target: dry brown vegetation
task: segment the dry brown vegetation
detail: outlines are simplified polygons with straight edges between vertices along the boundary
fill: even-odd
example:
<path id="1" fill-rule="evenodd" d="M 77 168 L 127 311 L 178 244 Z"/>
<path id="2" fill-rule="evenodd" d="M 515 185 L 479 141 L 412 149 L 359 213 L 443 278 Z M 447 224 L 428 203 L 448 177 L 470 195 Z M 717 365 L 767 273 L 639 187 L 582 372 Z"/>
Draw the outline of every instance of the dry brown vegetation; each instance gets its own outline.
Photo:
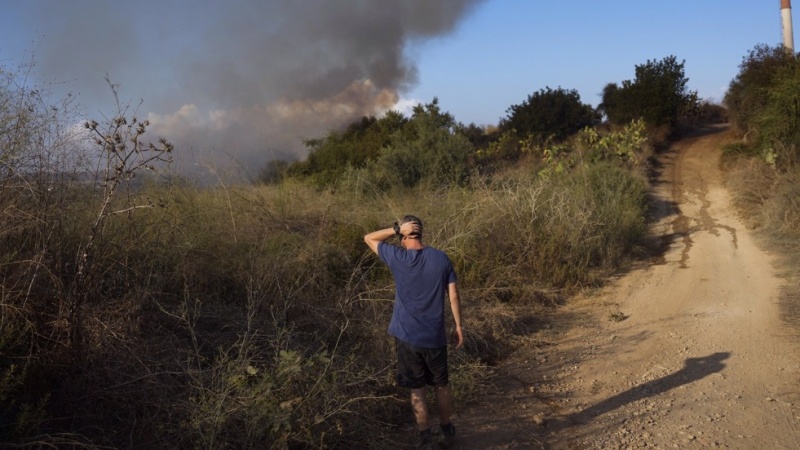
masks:
<path id="1" fill-rule="evenodd" d="M 169 173 L 170 142 L 147 137 L 147 123 L 135 120 L 136 110 L 119 104 L 110 120 L 85 124 L 93 141 L 74 131 L 69 99 L 52 105 L 40 91 L 16 84 L 22 77 L 0 71 L 0 277 L 0 440 L 20 447 L 95 448 L 403 448 L 407 439 L 401 428 L 411 420 L 405 394 L 394 385 L 393 342 L 386 332 L 394 295 L 391 274 L 363 244 L 362 235 L 412 212 L 426 220 L 427 243 L 447 251 L 456 266 L 464 299 L 467 340 L 464 350 L 452 353 L 455 400 L 462 405 L 479 397 L 498 362 L 522 345 L 537 345 L 537 331 L 550 326 L 548 312 L 578 290 L 597 286 L 642 252 L 647 223 L 647 160 L 673 131 L 635 121 L 621 127 L 586 128 L 567 140 L 477 136 L 481 147 L 455 131 L 454 119 L 434 103 L 418 108 L 411 119 L 387 118 L 398 122 L 372 137 L 392 149 L 362 162 L 306 178 L 275 176 L 270 186 L 220 185 L 203 189 Z M 731 178 L 754 179 L 737 199 L 742 206 L 752 205 L 752 223 L 797 236 L 796 169 L 777 172 L 756 162 L 734 159 Z M 354 139 L 361 127 L 319 142 L 346 154 L 349 147 L 376 150 Z M 317 158 L 329 163 L 340 160 L 318 150 Z"/>
<path id="2" fill-rule="evenodd" d="M 776 253 L 780 258 L 781 274 L 789 280 L 782 295 L 781 306 L 786 317 L 795 324 L 800 317 L 800 286 L 797 282 L 800 277 L 800 167 L 795 156 L 780 159 L 787 164 L 782 168 L 771 165 L 756 155 L 748 155 L 745 147 L 740 144 L 733 144 L 728 147 L 723 163 L 726 173 L 726 182 L 732 193 L 734 203 L 740 216 L 749 228 L 753 229 L 763 245 Z"/>
<path id="3" fill-rule="evenodd" d="M 568 170 L 542 172 L 542 160 L 532 157 L 507 172 L 475 177 L 465 186 L 425 184 L 384 192 L 358 172 L 327 190 L 293 180 L 270 186 L 220 186 L 202 189 L 167 174 L 170 143 L 146 144 L 146 125 L 133 120 L 136 112 L 123 107 L 108 123 L 86 125 L 99 136 L 88 159 L 103 162 L 97 179 L 80 179 L 53 165 L 78 152 L 80 145 L 54 146 L 60 132 L 53 127 L 42 140 L 33 135 L 42 130 L 24 111 L 47 111 L 50 105 L 18 103 L 30 93 L 7 86 L 6 95 L 21 95 L 3 107 L 3 138 L 15 145 L 6 147 L 0 198 L 0 230 L 0 435 L 4 441 L 30 447 L 262 448 L 393 447 L 404 445 L 397 428 L 410 420 L 404 395 L 393 384 L 393 344 L 386 331 L 394 291 L 389 273 L 363 244 L 362 235 L 411 212 L 425 218 L 429 244 L 447 250 L 456 265 L 463 291 L 468 328 L 466 350 L 454 354 L 453 384 L 457 402 L 468 402 L 478 396 L 495 362 L 547 325 L 545 311 L 562 301 L 571 291 L 600 283 L 640 245 L 645 228 L 646 184 L 639 167 L 632 171 L 628 157 L 647 148 L 627 149 L 625 159 L 602 153 L 593 160 L 571 158 Z M 41 167 L 20 165 L 19 161 L 46 161 Z"/>

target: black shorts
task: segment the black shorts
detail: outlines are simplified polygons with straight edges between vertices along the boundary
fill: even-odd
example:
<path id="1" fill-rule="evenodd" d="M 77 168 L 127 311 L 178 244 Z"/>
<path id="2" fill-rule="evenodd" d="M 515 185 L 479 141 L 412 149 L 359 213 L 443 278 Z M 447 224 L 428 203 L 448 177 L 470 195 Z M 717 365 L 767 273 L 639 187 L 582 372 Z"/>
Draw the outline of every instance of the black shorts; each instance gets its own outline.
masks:
<path id="1" fill-rule="evenodd" d="M 426 384 L 432 386 L 446 386 L 449 380 L 447 358 L 447 347 L 433 348 L 421 348 L 415 347 L 395 337 L 396 344 L 398 365 L 397 380 L 401 387 L 416 389 L 424 387 Z"/>

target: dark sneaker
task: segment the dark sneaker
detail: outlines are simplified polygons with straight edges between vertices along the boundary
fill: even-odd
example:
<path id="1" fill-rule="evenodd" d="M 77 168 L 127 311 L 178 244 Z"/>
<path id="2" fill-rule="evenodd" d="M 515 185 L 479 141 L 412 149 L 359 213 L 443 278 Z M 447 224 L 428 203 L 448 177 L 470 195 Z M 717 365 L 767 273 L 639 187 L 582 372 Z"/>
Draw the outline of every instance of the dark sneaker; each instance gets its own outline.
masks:
<path id="1" fill-rule="evenodd" d="M 453 443 L 456 432 L 455 428 L 452 423 L 445 425 L 441 425 L 441 434 L 442 436 L 439 442 L 439 448 L 446 448 L 450 447 Z"/>
<path id="2" fill-rule="evenodd" d="M 433 440 L 432 433 L 430 429 L 424 431 L 420 431 L 419 440 L 415 448 L 423 450 L 433 450 Z"/>

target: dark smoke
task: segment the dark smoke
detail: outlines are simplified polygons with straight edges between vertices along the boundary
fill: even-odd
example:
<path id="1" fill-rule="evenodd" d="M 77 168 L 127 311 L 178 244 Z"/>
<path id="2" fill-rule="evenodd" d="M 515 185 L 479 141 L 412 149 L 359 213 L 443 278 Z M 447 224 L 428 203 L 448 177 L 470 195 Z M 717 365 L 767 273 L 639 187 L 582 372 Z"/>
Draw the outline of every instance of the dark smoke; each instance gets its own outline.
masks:
<path id="1" fill-rule="evenodd" d="M 144 101 L 140 116 L 149 115 L 154 134 L 171 139 L 184 165 L 216 165 L 232 159 L 250 171 L 276 157 L 289 159 L 305 156 L 302 139 L 317 137 L 334 128 L 365 115 L 377 115 L 389 109 L 416 82 L 417 70 L 406 54 L 408 46 L 449 33 L 481 0 L 248 0 L 203 2 L 184 0 L 109 2 L 105 0 L 30 1 L 27 20 L 36 25 L 40 43 L 34 49 L 38 67 L 49 79 L 62 81 L 78 93 L 82 104 L 89 105 L 87 115 L 94 119 L 98 112 L 113 113 L 113 96 L 102 78 L 107 75 L 120 86 L 121 100 Z"/>

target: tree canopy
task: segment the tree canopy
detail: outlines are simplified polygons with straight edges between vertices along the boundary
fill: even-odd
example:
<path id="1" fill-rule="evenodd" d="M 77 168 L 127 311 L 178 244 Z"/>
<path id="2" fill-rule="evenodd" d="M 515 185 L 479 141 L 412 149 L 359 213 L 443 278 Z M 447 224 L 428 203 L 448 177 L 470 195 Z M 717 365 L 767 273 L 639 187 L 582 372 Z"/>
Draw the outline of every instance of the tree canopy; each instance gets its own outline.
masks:
<path id="1" fill-rule="evenodd" d="M 431 103 L 414 106 L 411 117 L 407 118 L 397 111 L 389 111 L 382 118 L 365 117 L 338 131 L 331 131 L 324 138 L 308 140 L 304 143 L 311 151 L 306 159 L 292 164 L 285 170 L 288 176 L 306 179 L 319 186 L 327 186 L 336 182 L 350 169 L 363 171 L 374 181 L 384 188 L 395 186 L 413 186 L 424 179 L 439 184 L 463 183 L 469 173 L 468 160 L 475 147 L 461 131 L 467 129 L 456 121 L 452 115 L 441 110 L 435 97 Z M 274 175 L 282 170 L 279 164 L 272 163 L 263 171 L 262 180 L 278 181 L 281 177 Z"/>
<path id="2" fill-rule="evenodd" d="M 791 105 L 796 104 L 798 96 L 797 91 L 792 89 L 792 83 L 796 84 L 797 72 L 800 63 L 793 54 L 782 47 L 772 47 L 764 45 L 758 45 L 748 53 L 739 66 L 740 71 L 731 82 L 724 99 L 732 122 L 740 132 L 747 134 L 758 128 L 756 122 L 770 106 L 785 102 L 786 106 L 778 109 L 787 109 L 783 118 L 781 114 L 772 115 L 772 119 L 778 121 L 778 126 L 783 126 L 788 118 L 797 118 L 798 110 L 791 111 Z"/>
<path id="3" fill-rule="evenodd" d="M 560 87 L 555 90 L 547 87 L 528 96 L 526 101 L 520 104 L 510 106 L 507 110 L 507 117 L 501 122 L 501 130 L 506 131 L 514 130 L 520 136 L 535 136 L 543 139 L 552 138 L 561 141 L 584 127 L 590 125 L 599 117 L 591 106 L 581 103 L 580 96 L 576 90 L 567 90 Z"/>
<path id="4" fill-rule="evenodd" d="M 461 127 L 450 113 L 441 112 L 437 98 L 430 103 L 414 107 L 412 116 L 402 129 L 394 133 L 388 146 L 384 149 L 376 162 L 375 169 L 379 176 L 391 186 L 401 186 L 410 187 L 424 180 L 440 185 L 460 184 L 466 181 L 469 173 L 469 157 L 475 148 L 467 137 L 457 132 Z"/>
<path id="5" fill-rule="evenodd" d="M 622 125 L 639 118 L 644 119 L 648 125 L 674 127 L 682 113 L 691 107 L 690 103 L 697 98 L 696 93 L 687 90 L 688 79 L 684 73 L 684 62 L 678 62 L 675 56 L 670 56 L 660 60 L 649 60 L 644 64 L 635 66 L 635 80 L 624 80 L 620 86 L 612 82 L 604 87 L 602 102 L 599 108 L 611 123 Z"/>
<path id="6" fill-rule="evenodd" d="M 288 171 L 289 176 L 299 176 L 309 178 L 317 184 L 326 185 L 334 182 L 337 178 L 347 167 L 362 168 L 370 161 L 375 159 L 379 156 L 381 149 L 389 144 L 391 136 L 403 127 L 407 120 L 402 114 L 396 111 L 389 111 L 379 119 L 372 116 L 363 118 L 350 124 L 342 130 L 332 130 L 322 138 L 306 140 L 305 144 L 309 151 L 307 158 L 289 166 Z"/>

